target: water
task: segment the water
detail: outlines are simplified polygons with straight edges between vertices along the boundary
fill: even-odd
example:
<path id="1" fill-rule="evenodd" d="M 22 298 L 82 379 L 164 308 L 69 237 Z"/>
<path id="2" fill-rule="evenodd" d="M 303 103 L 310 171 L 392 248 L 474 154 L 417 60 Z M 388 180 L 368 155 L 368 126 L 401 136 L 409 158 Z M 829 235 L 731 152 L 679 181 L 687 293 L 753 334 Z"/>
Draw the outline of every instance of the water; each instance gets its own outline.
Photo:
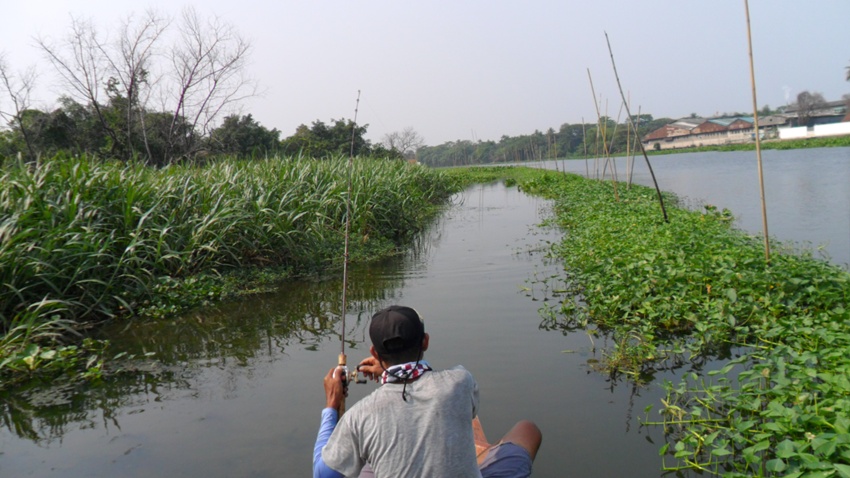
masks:
<path id="1" fill-rule="evenodd" d="M 101 387 L 54 386 L 23 390 L 0 398 L 0 476 L 75 477 L 268 477 L 309 476 L 312 448 L 324 399 L 322 377 L 335 363 L 340 348 L 338 312 L 341 290 L 338 276 L 287 283 L 275 291 L 170 320 L 113 324 L 102 332 L 113 341 L 113 354 L 124 350 L 139 357 L 122 365 L 127 370 Z M 662 394 L 658 384 L 640 388 L 612 381 L 592 369 L 600 354 L 586 333 L 543 329 L 537 309 L 556 297 L 557 283 L 540 281 L 560 273 L 560 267 L 545 258 L 546 245 L 561 238 L 561 232 L 535 226 L 548 216 L 550 204 L 498 184 L 473 187 L 429 230 L 406 256 L 352 271 L 346 336 L 349 364 L 366 357 L 366 325 L 372 312 L 392 303 L 411 305 L 421 311 L 432 339 L 426 357 L 436 369 L 461 364 L 473 372 L 481 388 L 480 414 L 487 436 L 494 442 L 519 419 L 532 419 L 542 427 L 544 438 L 533 476 L 660 477 L 662 463 L 657 451 L 665 439 L 658 428 L 640 426 L 646 405 L 658 405 Z M 835 263 L 850 263 L 849 148 L 765 153 L 771 235 L 781 239 L 823 244 Z M 692 199 L 732 209 L 743 229 L 760 232 L 761 220 L 753 157 L 742 153 L 673 155 L 651 158 L 661 187 Z M 353 385 L 349 405 L 374 389 L 371 385 Z M 650 183 L 641 160 L 635 170 L 635 182 Z M 570 161 L 567 168 L 583 174 L 584 161 Z M 604 338 L 595 338 L 595 345 L 605 348 Z M 672 372 L 655 376 L 676 380 Z"/>
<path id="2" fill-rule="evenodd" d="M 125 364 L 133 372 L 112 380 L 110 386 L 95 388 L 58 388 L 18 393 L 1 401 L 5 427 L 0 433 L 0 476 L 112 477 L 183 476 L 309 476 L 312 448 L 323 403 L 322 377 L 334 365 L 340 345 L 336 334 L 339 324 L 331 312 L 340 298 L 339 280 L 313 281 L 285 284 L 279 291 L 172 320 L 140 324 L 117 324 L 105 331 L 115 348 L 139 355 L 155 351 L 155 357 Z M 560 232 L 534 227 L 548 215 L 548 203 L 497 184 L 476 187 L 464 194 L 408 256 L 351 272 L 352 312 L 348 317 L 349 360 L 352 364 L 366 356 L 365 327 L 371 312 L 391 303 L 409 304 L 421 311 L 432 339 L 426 357 L 437 369 L 462 364 L 476 375 L 481 391 L 480 415 L 488 437 L 494 442 L 519 419 L 528 418 L 540 424 L 545 437 L 535 465 L 535 477 L 563 476 L 565 469 L 578 476 L 661 476 L 657 449 L 664 440 L 658 429 L 642 429 L 636 419 L 649 403 L 658 403 L 659 387 L 640 389 L 611 383 L 590 368 L 599 357 L 586 334 L 543 330 L 537 308 L 553 297 L 553 287 L 535 282 L 560 271 L 543 256 L 547 242 L 559 239 Z M 352 385 L 351 404 L 374 388 L 370 385 Z"/>
<path id="3" fill-rule="evenodd" d="M 795 248 L 811 250 L 815 256 L 846 268 L 850 267 L 850 148 L 819 148 L 792 150 L 762 150 L 763 171 L 769 236 L 773 239 L 787 242 Z M 756 156 L 755 152 L 706 152 L 652 156 L 650 160 L 660 188 L 665 191 L 671 191 L 693 203 L 706 203 L 731 210 L 736 218 L 736 226 L 753 234 L 763 235 L 763 222 Z M 590 159 L 588 168 L 583 160 L 557 161 L 557 168 L 584 175 L 589 168 L 591 176 L 595 176 L 594 162 Z M 653 183 L 644 159 L 639 155 L 635 160 L 633 179 L 635 183 L 653 187 Z M 626 180 L 626 160 L 620 157 L 617 161 L 618 179 Z M 543 163 L 546 168 L 555 168 L 555 161 Z"/>

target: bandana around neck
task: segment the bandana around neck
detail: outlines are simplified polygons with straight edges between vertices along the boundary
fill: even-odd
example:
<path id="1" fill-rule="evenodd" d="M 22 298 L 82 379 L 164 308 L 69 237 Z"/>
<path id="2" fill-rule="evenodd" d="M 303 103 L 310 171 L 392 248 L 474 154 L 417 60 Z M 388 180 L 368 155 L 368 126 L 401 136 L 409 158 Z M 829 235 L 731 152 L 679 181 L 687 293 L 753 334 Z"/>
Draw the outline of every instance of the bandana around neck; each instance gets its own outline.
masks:
<path id="1" fill-rule="evenodd" d="M 402 382 L 418 378 L 426 372 L 433 370 L 426 361 L 422 360 L 417 362 L 410 362 L 392 366 L 386 369 L 381 376 L 380 380 L 381 384 Z"/>

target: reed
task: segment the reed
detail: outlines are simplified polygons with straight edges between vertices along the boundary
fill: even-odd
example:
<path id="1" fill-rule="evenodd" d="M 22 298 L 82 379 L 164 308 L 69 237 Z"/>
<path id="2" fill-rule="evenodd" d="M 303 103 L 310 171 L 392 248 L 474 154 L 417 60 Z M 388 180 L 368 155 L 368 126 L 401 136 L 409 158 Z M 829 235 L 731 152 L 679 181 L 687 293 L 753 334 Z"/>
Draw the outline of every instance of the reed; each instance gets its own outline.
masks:
<path id="1" fill-rule="evenodd" d="M 157 170 L 139 164 L 102 161 L 94 158 L 56 158 L 35 166 L 13 162 L 0 171 L 0 330 L 6 335 L 27 322 L 31 327 L 50 322 L 78 327 L 81 323 L 127 314 L 155 301 L 163 286 L 201 274 L 220 274 L 249 267 L 276 266 L 301 274 L 336 266 L 344 235 L 346 184 L 346 157 L 324 160 L 296 157 L 246 161 L 226 159 L 204 166 L 172 166 Z M 452 186 L 439 172 L 398 162 L 358 158 L 352 169 L 352 254 L 355 259 L 390 250 L 412 237 L 434 211 L 453 192 Z M 53 307 L 32 309 L 35 304 L 53 303 Z M 26 342 L 32 338 L 17 334 Z"/>

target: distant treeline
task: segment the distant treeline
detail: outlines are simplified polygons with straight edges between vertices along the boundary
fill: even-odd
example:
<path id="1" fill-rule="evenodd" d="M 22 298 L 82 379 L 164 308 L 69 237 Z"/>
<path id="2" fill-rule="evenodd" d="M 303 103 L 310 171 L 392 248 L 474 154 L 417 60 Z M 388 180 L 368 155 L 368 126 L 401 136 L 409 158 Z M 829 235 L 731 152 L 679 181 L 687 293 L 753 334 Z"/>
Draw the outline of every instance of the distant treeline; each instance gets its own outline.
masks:
<path id="1" fill-rule="evenodd" d="M 220 155 L 246 157 L 263 157 L 277 155 L 299 155 L 318 158 L 334 157 L 352 152 L 356 155 L 400 159 L 401 153 L 365 139 L 368 125 L 354 125 L 353 121 L 344 119 L 332 119 L 329 124 L 317 119 L 309 126 L 301 124 L 293 135 L 281 140 L 279 130 L 266 128 L 249 115 L 228 115 L 220 125 L 205 134 L 180 118 L 175 119 L 166 113 L 152 110 L 137 111 L 142 120 L 128 122 L 119 101 L 86 106 L 64 96 L 60 101 L 60 106 L 51 111 L 28 109 L 20 114 L 20 121 L 10 123 L 8 129 L 0 131 L 0 160 L 20 156 L 28 162 L 61 154 L 73 156 L 93 155 L 106 158 L 140 161 L 148 165 L 159 166 Z M 183 122 L 176 131 L 171 125 L 173 121 Z"/>
<path id="2" fill-rule="evenodd" d="M 234 27 L 218 18 L 206 18 L 187 6 L 176 19 L 163 16 L 152 10 L 137 16 L 131 15 L 104 29 L 87 20 L 72 18 L 68 34 L 60 40 L 36 39 L 37 48 L 48 61 L 60 81 L 58 107 L 35 108 L 36 85 L 41 75 L 34 67 L 18 72 L 0 51 L 0 159 L 16 156 L 29 163 L 56 156 L 95 156 L 160 166 L 203 159 L 212 154 L 246 157 L 264 156 L 278 153 L 325 158 L 344 154 L 390 156 L 401 158 L 401 154 L 364 140 L 365 127 L 346 120 L 316 121 L 309 127 L 302 124 L 291 137 L 280 141 L 280 131 L 263 127 L 252 116 L 228 115 L 245 99 L 259 94 L 258 84 L 246 71 L 251 45 Z"/>
<path id="3" fill-rule="evenodd" d="M 550 158 L 597 156 L 605 154 L 621 154 L 640 146 L 636 143 L 640 137 L 673 121 L 669 118 L 654 119 L 650 114 L 642 114 L 633 118 L 638 130 L 637 138 L 627 122 L 619 123 L 610 118 L 604 117 L 597 123 L 564 124 L 556 131 L 552 128 L 544 132 L 536 131 L 531 134 L 512 137 L 504 134 L 499 141 L 480 141 L 460 140 L 446 143 L 436 146 L 425 146 L 417 149 L 417 157 L 421 163 L 436 167 L 494 163 L 506 163 L 534 161 Z"/>

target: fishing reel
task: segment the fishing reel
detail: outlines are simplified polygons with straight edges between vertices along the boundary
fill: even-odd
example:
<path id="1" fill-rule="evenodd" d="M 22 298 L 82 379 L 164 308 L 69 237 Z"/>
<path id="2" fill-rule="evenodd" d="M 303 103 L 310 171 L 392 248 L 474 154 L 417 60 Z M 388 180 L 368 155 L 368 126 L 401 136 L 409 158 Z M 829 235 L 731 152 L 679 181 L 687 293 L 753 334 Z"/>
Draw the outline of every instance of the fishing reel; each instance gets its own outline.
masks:
<path id="1" fill-rule="evenodd" d="M 343 354 L 339 354 L 338 366 L 342 368 L 343 372 L 342 380 L 345 384 L 353 382 L 353 383 L 362 384 L 367 383 L 366 377 L 360 373 L 359 367 L 355 367 L 353 371 L 349 371 L 346 361 L 346 356 Z"/>
<path id="2" fill-rule="evenodd" d="M 363 384 L 367 383 L 366 377 L 360 373 L 359 367 L 354 367 L 356 368 L 348 374 L 348 380 L 355 383 L 359 384 Z"/>

